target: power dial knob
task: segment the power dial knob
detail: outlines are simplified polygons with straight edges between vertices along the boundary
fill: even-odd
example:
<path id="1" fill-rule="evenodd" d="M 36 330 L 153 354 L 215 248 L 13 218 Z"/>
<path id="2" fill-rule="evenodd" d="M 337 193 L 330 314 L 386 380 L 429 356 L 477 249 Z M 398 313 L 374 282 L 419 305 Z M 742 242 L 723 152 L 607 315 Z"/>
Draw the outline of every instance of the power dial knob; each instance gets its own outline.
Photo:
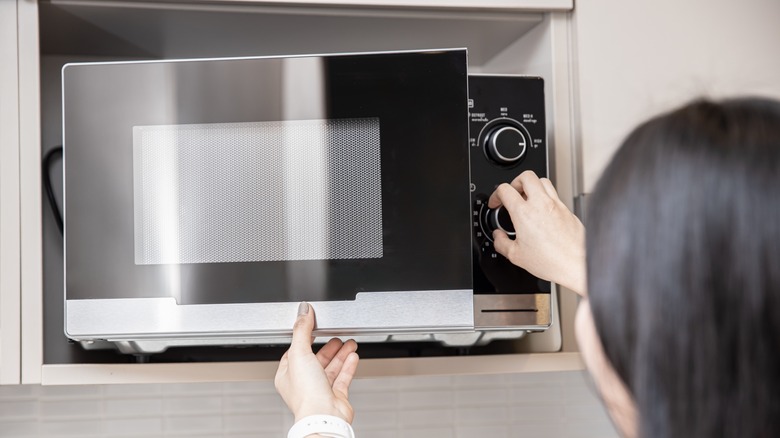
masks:
<path id="1" fill-rule="evenodd" d="M 490 129 L 485 138 L 485 150 L 488 157 L 497 163 L 503 165 L 511 165 L 520 161 L 526 153 L 527 144 L 528 140 L 526 136 L 518 127 L 507 124 L 499 124 Z"/>
<path id="2" fill-rule="evenodd" d="M 484 206 L 481 212 L 482 228 L 488 238 L 492 241 L 492 235 L 494 231 L 499 229 L 505 232 L 510 238 L 514 238 L 516 233 L 510 216 L 504 205 L 494 209 Z"/>
<path id="3" fill-rule="evenodd" d="M 515 230 L 509 214 L 505 207 L 501 206 L 495 209 L 489 209 L 487 216 L 488 227 L 492 230 L 500 229 L 507 233 L 510 237 L 515 235 Z"/>

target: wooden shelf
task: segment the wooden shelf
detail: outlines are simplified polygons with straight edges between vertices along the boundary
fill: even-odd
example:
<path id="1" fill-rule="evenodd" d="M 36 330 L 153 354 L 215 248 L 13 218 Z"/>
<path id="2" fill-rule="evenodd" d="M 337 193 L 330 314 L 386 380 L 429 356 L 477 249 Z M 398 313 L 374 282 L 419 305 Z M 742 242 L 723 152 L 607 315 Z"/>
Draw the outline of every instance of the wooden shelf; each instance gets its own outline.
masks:
<path id="1" fill-rule="evenodd" d="M 104 364 L 48 365 L 42 366 L 42 383 L 48 385 L 141 383 L 175 383 L 273 380 L 278 363 L 274 362 L 230 362 L 226 363 L 150 364 Z M 494 374 L 571 371 L 584 369 L 579 353 L 539 353 L 492 356 L 488 360 L 481 356 L 458 357 L 456 361 L 449 357 L 402 359 L 374 359 L 362 360 L 359 367 L 357 378 L 371 378 L 434 375 Z"/>

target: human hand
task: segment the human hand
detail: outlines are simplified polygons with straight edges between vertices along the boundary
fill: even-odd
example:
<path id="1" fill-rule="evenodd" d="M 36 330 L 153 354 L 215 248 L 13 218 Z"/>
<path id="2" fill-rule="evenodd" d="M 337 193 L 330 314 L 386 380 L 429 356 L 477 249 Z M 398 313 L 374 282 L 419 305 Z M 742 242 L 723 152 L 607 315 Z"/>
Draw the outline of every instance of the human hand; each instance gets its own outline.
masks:
<path id="1" fill-rule="evenodd" d="M 353 339 L 343 343 L 337 338 L 332 339 L 314 355 L 311 345 L 314 339 L 312 333 L 315 323 L 315 317 L 313 307 L 304 302 L 299 305 L 298 314 L 293 330 L 293 339 L 290 347 L 281 359 L 274 381 L 276 389 L 294 415 L 296 422 L 309 415 L 331 415 L 339 417 L 351 424 L 354 414 L 348 399 L 349 386 L 355 374 L 359 359 L 356 352 L 357 344 Z"/>
<path id="2" fill-rule="evenodd" d="M 551 182 L 546 178 L 538 178 L 534 172 L 529 170 L 522 173 L 509 184 L 501 184 L 490 197 L 487 207 L 494 208 L 502 205 L 507 209 L 515 229 L 515 240 L 510 239 L 502 230 L 495 230 L 493 235 L 496 251 L 537 277 L 563 285 L 581 295 L 586 294 L 585 231 L 581 222 L 561 201 Z"/>

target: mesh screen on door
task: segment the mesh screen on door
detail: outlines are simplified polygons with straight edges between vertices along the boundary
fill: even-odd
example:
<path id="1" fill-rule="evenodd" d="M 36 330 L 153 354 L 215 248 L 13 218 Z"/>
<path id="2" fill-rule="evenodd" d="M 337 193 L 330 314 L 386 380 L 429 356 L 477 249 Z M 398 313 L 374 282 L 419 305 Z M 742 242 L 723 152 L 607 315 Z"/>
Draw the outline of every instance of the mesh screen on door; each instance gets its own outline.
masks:
<path id="1" fill-rule="evenodd" d="M 178 125 L 134 126 L 133 144 L 135 263 L 139 265 L 379 258 L 383 255 L 380 137 L 379 118 Z"/>

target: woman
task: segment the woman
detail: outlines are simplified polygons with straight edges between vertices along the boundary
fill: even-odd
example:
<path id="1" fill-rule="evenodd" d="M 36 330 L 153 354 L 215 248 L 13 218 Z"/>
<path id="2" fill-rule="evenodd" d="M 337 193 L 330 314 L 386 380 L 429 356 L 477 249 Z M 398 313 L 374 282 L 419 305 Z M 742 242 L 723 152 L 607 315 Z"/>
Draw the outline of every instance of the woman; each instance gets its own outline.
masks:
<path id="1" fill-rule="evenodd" d="M 508 209 L 518 233 L 514 241 L 498 230 L 494 237 L 498 252 L 538 276 L 564 285 L 583 296 L 576 317 L 577 336 L 584 361 L 618 430 L 626 437 L 780 437 L 780 102 L 760 99 L 736 99 L 717 103 L 701 100 L 642 124 L 624 141 L 589 198 L 587 231 L 560 201 L 551 183 L 528 172 L 499 187 L 489 201 L 492 207 L 502 204 Z M 332 341 L 315 356 L 309 347 L 314 314 L 310 311 L 298 317 L 294 341 L 277 374 L 277 388 L 298 419 L 311 413 L 330 413 L 351 422 L 353 413 L 346 393 L 358 362 L 355 343 Z"/>

